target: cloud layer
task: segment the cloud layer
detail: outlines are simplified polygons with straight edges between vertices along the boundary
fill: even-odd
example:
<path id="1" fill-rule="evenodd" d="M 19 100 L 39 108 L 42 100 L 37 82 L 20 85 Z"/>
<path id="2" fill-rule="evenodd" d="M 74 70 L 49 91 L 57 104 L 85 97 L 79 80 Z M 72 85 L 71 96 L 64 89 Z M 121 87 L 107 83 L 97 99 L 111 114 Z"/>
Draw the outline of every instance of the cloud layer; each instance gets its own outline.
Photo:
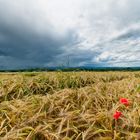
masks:
<path id="1" fill-rule="evenodd" d="M 89 1 L 81 0 L 41 0 L 43 1 L 35 0 L 31 0 L 27 1 L 23 0 L 0 0 L 0 69 L 10 69 L 32 67 L 56 66 L 67 65 L 68 61 L 70 66 L 140 66 L 140 15 L 140 4 L 139 0 L 117 0 L 119 1 L 109 0 L 104 1 L 100 0 L 87 0 Z"/>

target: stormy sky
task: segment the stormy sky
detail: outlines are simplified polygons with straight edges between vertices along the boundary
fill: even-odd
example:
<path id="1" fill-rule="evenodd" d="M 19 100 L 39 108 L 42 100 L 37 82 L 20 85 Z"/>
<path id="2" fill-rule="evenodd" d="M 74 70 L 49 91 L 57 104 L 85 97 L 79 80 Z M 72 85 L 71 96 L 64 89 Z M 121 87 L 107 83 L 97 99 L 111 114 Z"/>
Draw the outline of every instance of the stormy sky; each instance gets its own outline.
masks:
<path id="1" fill-rule="evenodd" d="M 68 66 L 76 67 L 80 66 L 107 67 L 117 66 L 122 67 L 129 67 L 140 66 L 140 0 L 0 0 L 0 69 L 12 69 L 32 67 L 37 67 Z"/>

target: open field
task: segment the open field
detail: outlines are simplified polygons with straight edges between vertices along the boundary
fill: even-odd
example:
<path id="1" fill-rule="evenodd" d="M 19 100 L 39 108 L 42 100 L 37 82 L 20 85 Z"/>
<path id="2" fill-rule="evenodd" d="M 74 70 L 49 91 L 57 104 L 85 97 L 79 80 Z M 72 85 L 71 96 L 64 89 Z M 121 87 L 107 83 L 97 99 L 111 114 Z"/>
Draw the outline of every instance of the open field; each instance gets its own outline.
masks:
<path id="1" fill-rule="evenodd" d="M 34 72 L 30 73 L 0 73 L 0 140 L 113 140 L 136 140 L 140 139 L 140 72 L 66 72 L 68 73 L 60 72 L 48 72 L 37 73 Z M 117 121 L 112 117 L 116 110 L 123 112 L 121 116 Z M 126 98 L 130 101 L 128 106 L 123 105 L 119 102 L 120 98 Z"/>

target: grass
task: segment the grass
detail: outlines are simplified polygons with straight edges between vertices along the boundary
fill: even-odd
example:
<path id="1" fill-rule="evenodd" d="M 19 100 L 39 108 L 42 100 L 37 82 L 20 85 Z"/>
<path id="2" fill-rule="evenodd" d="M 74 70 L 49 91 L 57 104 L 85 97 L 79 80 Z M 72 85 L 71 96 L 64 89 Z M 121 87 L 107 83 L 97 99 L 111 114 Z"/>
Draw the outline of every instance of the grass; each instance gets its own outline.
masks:
<path id="1" fill-rule="evenodd" d="M 5 140 L 95 140 L 121 140 L 131 140 L 140 139 L 140 72 L 47 72 L 34 72 L 30 73 L 0 73 L 0 139 Z M 123 97 L 128 98 L 131 104 L 127 108 L 119 103 L 119 99 Z M 120 119 L 116 121 L 113 117 L 114 112 L 119 109 L 123 114 Z"/>

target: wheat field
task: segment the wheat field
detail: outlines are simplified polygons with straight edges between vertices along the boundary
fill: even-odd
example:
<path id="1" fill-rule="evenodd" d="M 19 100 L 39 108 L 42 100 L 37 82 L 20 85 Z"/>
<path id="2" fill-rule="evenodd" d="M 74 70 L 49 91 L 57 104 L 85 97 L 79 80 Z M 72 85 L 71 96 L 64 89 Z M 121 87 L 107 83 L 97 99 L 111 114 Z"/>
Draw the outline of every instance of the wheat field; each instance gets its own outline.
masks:
<path id="1" fill-rule="evenodd" d="M 0 73 L 0 140 L 139 140 L 140 138 L 140 72 L 24 72 L 20 73 Z M 127 98 L 129 101 L 129 106 L 124 106 L 119 102 L 120 98 Z M 118 120 L 114 119 L 113 115 L 118 109 L 122 114 Z"/>

